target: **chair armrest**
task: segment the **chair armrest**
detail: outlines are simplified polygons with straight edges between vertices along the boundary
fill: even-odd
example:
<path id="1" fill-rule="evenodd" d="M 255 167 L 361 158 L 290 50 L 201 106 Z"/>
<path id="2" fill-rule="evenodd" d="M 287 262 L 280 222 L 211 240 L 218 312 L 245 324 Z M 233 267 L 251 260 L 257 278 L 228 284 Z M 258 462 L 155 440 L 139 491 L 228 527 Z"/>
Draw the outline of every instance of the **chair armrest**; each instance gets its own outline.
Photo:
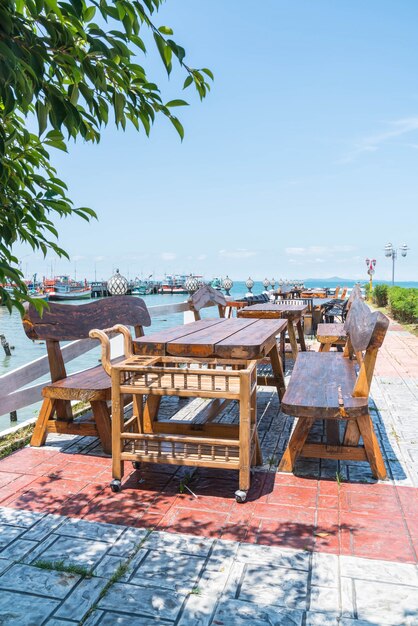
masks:
<path id="1" fill-rule="evenodd" d="M 108 329 L 92 329 L 89 333 L 90 338 L 99 339 L 101 346 L 101 355 L 102 365 L 107 374 L 111 375 L 111 352 L 109 335 L 120 333 L 124 336 L 124 350 L 125 358 L 132 356 L 132 337 L 130 331 L 125 325 L 118 324 Z"/>

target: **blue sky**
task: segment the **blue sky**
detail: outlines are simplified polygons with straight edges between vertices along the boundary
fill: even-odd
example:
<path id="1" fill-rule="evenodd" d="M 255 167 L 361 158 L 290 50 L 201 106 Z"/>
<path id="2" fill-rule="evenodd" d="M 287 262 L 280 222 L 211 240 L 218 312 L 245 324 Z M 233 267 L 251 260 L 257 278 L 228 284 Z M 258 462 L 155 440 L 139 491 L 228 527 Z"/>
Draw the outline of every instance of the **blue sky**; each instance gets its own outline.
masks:
<path id="1" fill-rule="evenodd" d="M 153 49 L 143 63 L 152 77 L 161 86 L 164 99 L 183 96 L 192 106 L 177 110 L 187 132 L 183 144 L 165 119 L 157 120 L 149 139 L 130 128 L 124 133 L 109 126 L 98 145 L 76 144 L 67 154 L 53 154 L 55 163 L 76 204 L 94 208 L 100 219 L 89 224 L 75 217 L 59 223 L 61 245 L 71 254 L 71 262 L 29 254 L 27 250 L 18 249 L 24 271 L 42 274 L 77 272 L 77 278 L 108 278 L 116 266 L 127 276 L 186 272 L 203 273 L 207 278 L 228 274 L 235 279 L 275 277 L 291 278 L 339 276 L 366 279 L 365 257 L 377 258 L 376 278 L 390 279 L 391 265 L 382 252 L 388 240 L 398 247 L 406 241 L 412 250 L 396 263 L 398 280 L 418 280 L 418 176 L 418 45 L 417 41 L 418 3 L 414 0 L 400 2 L 381 0 L 266 0 L 260 3 L 247 0 L 168 0 L 154 22 L 174 28 L 174 39 L 186 47 L 188 62 L 195 67 L 210 67 L 216 76 L 212 91 L 202 104 L 190 90 L 181 91 L 184 76 L 176 69 L 169 81 Z"/>

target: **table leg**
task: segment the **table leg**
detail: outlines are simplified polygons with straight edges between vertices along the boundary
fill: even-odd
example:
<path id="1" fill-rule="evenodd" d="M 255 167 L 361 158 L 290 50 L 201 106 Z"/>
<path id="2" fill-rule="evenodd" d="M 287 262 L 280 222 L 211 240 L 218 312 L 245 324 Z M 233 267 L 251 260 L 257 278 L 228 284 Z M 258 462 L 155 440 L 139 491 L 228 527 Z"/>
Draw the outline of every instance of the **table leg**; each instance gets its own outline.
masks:
<path id="1" fill-rule="evenodd" d="M 247 492 L 250 487 L 250 468 L 251 454 L 250 450 L 251 428 L 251 408 L 250 385 L 249 377 L 243 377 L 241 380 L 241 388 L 239 406 L 240 407 L 239 418 L 239 490 L 245 492 L 245 497 Z"/>
<path id="2" fill-rule="evenodd" d="M 340 446 L 339 420 L 328 419 L 325 424 L 326 430 L 326 444 L 332 446 Z"/>
<path id="3" fill-rule="evenodd" d="M 300 346 L 301 346 L 301 351 L 306 351 L 306 345 L 305 341 L 304 332 L 302 325 L 302 321 L 298 320 L 297 324 L 297 328 Z"/>
<path id="4" fill-rule="evenodd" d="M 143 417 L 144 429 L 144 433 L 153 433 L 153 422 L 156 420 L 161 400 L 161 396 L 157 395 L 153 395 L 149 394 L 146 401 L 144 408 Z"/>
<path id="5" fill-rule="evenodd" d="M 271 362 L 273 373 L 274 378 L 280 400 L 283 398 L 286 389 L 284 375 L 282 365 L 279 354 L 277 344 L 275 344 L 268 354 Z"/>
<path id="6" fill-rule="evenodd" d="M 118 370 L 114 369 L 112 372 L 112 475 L 114 480 L 121 481 L 124 471 L 124 463 L 121 459 L 121 434 L 123 431 L 124 426 L 123 411 L 123 404 L 120 392 L 120 375 Z"/>
<path id="7" fill-rule="evenodd" d="M 298 347 L 294 328 L 293 323 L 290 319 L 288 322 L 287 330 L 292 351 L 292 356 L 294 360 L 296 360 L 298 353 Z"/>

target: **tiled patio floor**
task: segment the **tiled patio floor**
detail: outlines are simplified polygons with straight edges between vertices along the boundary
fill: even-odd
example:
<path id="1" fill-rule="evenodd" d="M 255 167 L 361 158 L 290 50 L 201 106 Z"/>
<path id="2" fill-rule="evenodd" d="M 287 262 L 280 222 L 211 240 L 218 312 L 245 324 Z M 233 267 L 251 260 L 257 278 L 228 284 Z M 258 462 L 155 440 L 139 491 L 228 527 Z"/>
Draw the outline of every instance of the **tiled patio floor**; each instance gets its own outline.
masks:
<path id="1" fill-rule="evenodd" d="M 62 625 L 71 623 L 149 625 L 157 623 L 198 625 L 337 624 L 356 626 L 418 623 L 418 339 L 393 324 L 387 336 L 377 364 L 371 411 L 390 477 L 384 484 L 373 481 L 367 464 L 304 460 L 297 465 L 296 476 L 277 473 L 277 466 L 294 422 L 280 413 L 275 394 L 264 388 L 259 395 L 260 432 L 265 465 L 254 472 L 247 502 L 238 505 L 233 498 L 237 485 L 236 472 L 146 465 L 138 472 L 127 464 L 122 493 L 110 491 L 110 459 L 103 456 L 94 438 L 49 437 L 47 447 L 20 450 L 0 462 L 0 624 Z M 57 572 L 53 563 L 62 560 L 94 568 L 88 576 L 83 573 Z M 121 564 L 129 568 L 116 582 L 111 579 Z M 39 560 L 50 563 L 46 570 L 39 567 Z M 234 419 L 233 407 L 223 419 Z M 9 613 L 14 600 L 20 608 Z M 319 426 L 315 436 L 323 436 Z"/>

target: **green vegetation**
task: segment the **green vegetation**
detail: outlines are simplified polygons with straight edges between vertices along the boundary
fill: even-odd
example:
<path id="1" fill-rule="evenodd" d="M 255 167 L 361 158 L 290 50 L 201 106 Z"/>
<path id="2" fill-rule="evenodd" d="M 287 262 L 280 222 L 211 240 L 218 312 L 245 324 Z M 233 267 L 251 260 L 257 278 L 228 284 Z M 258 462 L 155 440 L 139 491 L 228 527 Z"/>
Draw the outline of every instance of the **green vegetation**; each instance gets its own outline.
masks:
<path id="1" fill-rule="evenodd" d="M 64 560 L 56 561 L 39 560 L 34 563 L 34 566 L 40 569 L 51 570 L 68 573 L 75 574 L 87 577 L 91 577 L 92 573 L 91 568 L 87 568 L 86 566 L 74 564 L 65 564 Z"/>
<path id="2" fill-rule="evenodd" d="M 113 118 L 116 126 L 125 129 L 128 122 L 148 135 L 157 115 L 167 117 L 182 139 L 184 132 L 181 123 L 171 110 L 188 104 L 184 100 L 176 99 L 164 103 L 157 85 L 147 76 L 144 68 L 136 61 L 147 52 L 142 36 L 144 30 L 151 33 L 156 49 L 168 74 L 175 59 L 186 75 L 183 88 L 193 85 L 202 100 L 209 90 L 208 79 L 214 79 L 207 67 L 197 71 L 185 63 L 185 50 L 170 37 L 174 32 L 167 26 L 156 26 L 152 19 L 164 0 L 3 0 L 0 4 L 0 207 L 0 300 L 11 310 L 14 306 L 23 311 L 22 302 L 30 299 L 12 246 L 17 242 L 23 242 L 35 251 L 40 250 L 44 256 L 50 251 L 62 257 L 68 255 L 58 244 L 58 233 L 54 225 L 54 218 L 75 215 L 87 220 L 97 216 L 87 207 L 75 207 L 67 194 L 67 188 L 52 165 L 49 152 L 50 148 L 66 151 L 69 139 L 99 142 L 101 130 Z M 10 294 L 1 286 L 7 283 L 15 285 Z M 39 308 L 43 303 L 33 300 Z M 37 133 L 31 130 L 37 124 Z"/>
<path id="3" fill-rule="evenodd" d="M 376 285 L 373 290 L 372 301 L 379 307 L 387 307 L 388 313 L 395 319 L 403 323 L 416 325 L 418 322 L 418 289 L 414 288 L 404 288 L 395 286 L 391 287 L 384 285 Z"/>
<path id="4" fill-rule="evenodd" d="M 9 455 L 13 452 L 25 446 L 29 443 L 33 430 L 33 425 L 29 425 L 20 429 L 13 433 L 4 436 L 0 438 L 0 459 L 5 457 Z"/>

